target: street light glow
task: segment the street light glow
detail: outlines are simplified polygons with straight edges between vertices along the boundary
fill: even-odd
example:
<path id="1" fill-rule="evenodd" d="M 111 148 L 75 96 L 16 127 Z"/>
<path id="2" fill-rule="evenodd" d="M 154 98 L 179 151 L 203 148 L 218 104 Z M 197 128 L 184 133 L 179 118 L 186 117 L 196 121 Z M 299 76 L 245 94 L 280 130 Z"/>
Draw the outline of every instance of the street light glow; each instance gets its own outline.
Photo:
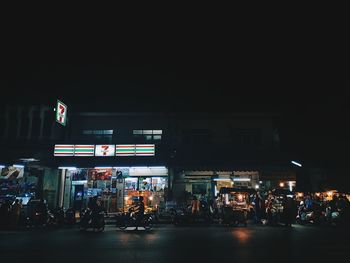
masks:
<path id="1" fill-rule="evenodd" d="M 291 161 L 291 163 L 297 166 L 301 167 L 303 166 L 299 163 L 294 161 Z"/>

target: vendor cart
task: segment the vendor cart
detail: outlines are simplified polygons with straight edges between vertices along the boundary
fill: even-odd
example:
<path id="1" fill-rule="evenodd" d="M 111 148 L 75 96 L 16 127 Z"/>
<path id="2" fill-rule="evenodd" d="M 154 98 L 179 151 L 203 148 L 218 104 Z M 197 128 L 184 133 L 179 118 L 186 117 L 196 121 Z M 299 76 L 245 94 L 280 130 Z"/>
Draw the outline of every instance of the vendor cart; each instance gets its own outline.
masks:
<path id="1" fill-rule="evenodd" d="M 240 224 L 247 226 L 247 220 L 248 212 L 252 209 L 251 202 L 251 196 L 256 192 L 252 189 L 230 188 L 221 188 L 220 193 L 221 201 L 223 205 L 222 218 L 222 223 L 226 225 L 233 226 L 237 226 Z"/>

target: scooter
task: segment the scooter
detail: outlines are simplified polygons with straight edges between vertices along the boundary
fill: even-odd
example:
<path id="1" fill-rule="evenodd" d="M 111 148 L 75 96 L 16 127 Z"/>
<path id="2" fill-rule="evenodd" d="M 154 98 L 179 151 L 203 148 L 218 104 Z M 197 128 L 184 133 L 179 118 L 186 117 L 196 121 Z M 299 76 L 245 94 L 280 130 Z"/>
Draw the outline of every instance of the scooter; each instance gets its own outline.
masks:
<path id="1" fill-rule="evenodd" d="M 85 231 L 90 228 L 92 228 L 95 233 L 96 229 L 98 232 L 102 232 L 104 229 L 105 228 L 104 211 L 93 212 L 91 209 L 87 208 L 88 209 L 83 210 L 81 214 L 80 226 L 81 230 Z"/>
<path id="2" fill-rule="evenodd" d="M 116 218 L 116 225 L 119 229 L 124 230 L 129 227 L 134 227 L 135 229 L 138 227 L 142 227 L 146 229 L 144 230 L 150 230 L 153 226 L 154 222 L 154 218 L 152 214 L 144 214 L 141 221 L 138 226 L 138 224 L 137 215 L 134 210 L 134 208 L 129 208 L 128 212 L 122 214 Z"/>
<path id="3" fill-rule="evenodd" d="M 48 211 L 48 225 L 59 227 L 64 225 L 64 213 L 63 208 L 59 207 L 60 208 L 53 209 L 52 211 Z"/>

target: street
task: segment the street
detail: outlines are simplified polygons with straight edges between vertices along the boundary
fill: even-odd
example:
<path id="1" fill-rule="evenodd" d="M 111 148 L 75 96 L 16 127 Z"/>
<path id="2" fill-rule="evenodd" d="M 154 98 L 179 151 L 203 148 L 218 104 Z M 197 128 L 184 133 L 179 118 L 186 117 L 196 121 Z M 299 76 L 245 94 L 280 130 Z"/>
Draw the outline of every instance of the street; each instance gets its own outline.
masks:
<path id="1" fill-rule="evenodd" d="M 350 254 L 350 244 L 348 234 L 348 230 L 330 227 L 326 228 L 310 226 L 300 226 L 295 224 L 293 228 L 254 226 L 229 228 L 221 226 L 208 226 L 178 227 L 171 225 L 160 225 L 148 232 L 143 230 L 135 231 L 130 230 L 122 231 L 112 226 L 107 226 L 103 233 L 81 232 L 76 228 L 65 228 L 53 230 L 42 229 L 21 231 L 0 231 L 0 253 L 1 262 L 53 262 L 138 262 L 225 262 L 317 262 L 329 262 L 342 259 Z"/>

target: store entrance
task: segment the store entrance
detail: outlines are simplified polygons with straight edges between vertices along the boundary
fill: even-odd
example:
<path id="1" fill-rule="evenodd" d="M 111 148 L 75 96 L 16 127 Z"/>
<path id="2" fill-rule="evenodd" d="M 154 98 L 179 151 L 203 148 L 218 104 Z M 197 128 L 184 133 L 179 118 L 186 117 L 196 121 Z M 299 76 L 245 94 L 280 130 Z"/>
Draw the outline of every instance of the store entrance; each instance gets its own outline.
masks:
<path id="1" fill-rule="evenodd" d="M 70 179 L 65 184 L 65 201 L 71 203 L 65 203 L 65 207 L 71 206 L 77 211 L 86 207 L 90 198 L 97 196 L 100 203 L 108 213 L 114 213 L 122 211 L 129 208 L 140 196 L 144 196 L 145 211 L 157 210 L 165 206 L 165 202 L 168 191 L 168 177 L 166 168 L 157 168 L 154 173 L 152 168 L 143 168 L 133 169 L 140 175 L 134 176 L 129 174 L 129 170 L 133 168 L 123 168 L 122 178 L 118 178 L 116 168 L 88 168 L 69 170 L 68 175 Z"/>
<path id="2" fill-rule="evenodd" d="M 73 203 L 73 208 L 76 210 L 81 210 L 83 206 L 84 194 L 84 185 L 82 184 L 80 185 L 73 185 L 73 194 L 74 198 Z"/>

